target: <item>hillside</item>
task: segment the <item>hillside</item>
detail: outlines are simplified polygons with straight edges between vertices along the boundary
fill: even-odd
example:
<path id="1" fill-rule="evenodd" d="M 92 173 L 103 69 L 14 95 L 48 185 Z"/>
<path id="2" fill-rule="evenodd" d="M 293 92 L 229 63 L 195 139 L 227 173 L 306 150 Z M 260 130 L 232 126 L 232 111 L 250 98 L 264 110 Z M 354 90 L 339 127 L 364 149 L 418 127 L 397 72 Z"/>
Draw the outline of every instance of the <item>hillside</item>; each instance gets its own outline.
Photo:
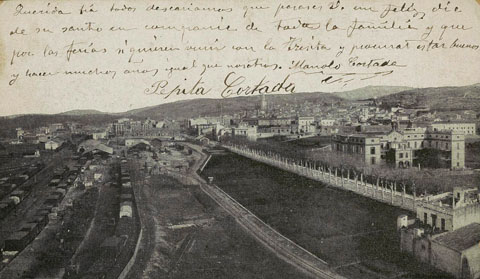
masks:
<path id="1" fill-rule="evenodd" d="M 417 107 L 429 107 L 433 110 L 443 111 L 464 110 L 469 110 L 480 111 L 480 83 L 468 86 L 460 87 L 449 87 L 429 88 L 413 89 L 404 91 L 379 98 L 385 107 L 390 107 L 398 105 L 408 108 Z"/>
<path id="2" fill-rule="evenodd" d="M 349 100 L 361 100 L 374 98 L 378 98 L 384 96 L 389 95 L 408 90 L 413 89 L 409 87 L 395 86 L 368 86 L 362 88 L 356 89 L 349 91 L 331 93 L 337 96 Z"/>
<path id="3" fill-rule="evenodd" d="M 0 118 L 0 138 L 10 138 L 15 136 L 15 130 L 17 127 L 21 127 L 27 130 L 35 129 L 36 127 L 47 126 L 53 123 L 78 122 L 84 125 L 100 125 L 109 122 L 111 122 L 118 118 L 118 116 L 108 114 L 88 115 L 68 115 L 54 114 L 50 115 L 42 114 L 31 114 L 27 115 L 21 115 L 13 118 L 5 117 Z"/>
<path id="4" fill-rule="evenodd" d="M 88 115 L 106 114 L 107 113 L 96 110 L 90 110 L 86 109 L 84 110 L 72 110 L 61 113 L 59 115 L 77 116 Z"/>
<path id="5" fill-rule="evenodd" d="M 135 116 L 141 118 L 149 117 L 155 119 L 169 118 L 173 119 L 180 118 L 189 118 L 199 116 L 219 115 L 222 110 L 224 114 L 240 113 L 246 110 L 253 110 L 259 107 L 261 96 L 255 95 L 255 96 L 230 98 L 224 99 L 200 99 L 181 101 L 170 103 L 139 109 L 129 111 L 124 114 L 127 116 Z M 290 103 L 302 104 L 305 102 L 323 103 L 327 105 L 339 102 L 346 102 L 343 99 L 327 93 L 296 93 L 294 94 L 289 94 L 267 95 L 267 100 L 270 105 L 281 106 Z"/>

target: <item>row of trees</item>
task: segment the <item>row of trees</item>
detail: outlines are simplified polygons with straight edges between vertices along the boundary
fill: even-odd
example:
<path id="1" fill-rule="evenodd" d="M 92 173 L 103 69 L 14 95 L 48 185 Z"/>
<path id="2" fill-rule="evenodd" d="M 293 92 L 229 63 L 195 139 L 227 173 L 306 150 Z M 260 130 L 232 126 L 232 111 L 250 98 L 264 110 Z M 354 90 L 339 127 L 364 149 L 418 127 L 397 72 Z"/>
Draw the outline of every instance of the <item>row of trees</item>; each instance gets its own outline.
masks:
<path id="1" fill-rule="evenodd" d="M 435 194 L 450 191 L 457 186 L 469 186 L 474 187 L 480 183 L 480 175 L 468 175 L 454 174 L 443 169 L 393 168 L 385 165 L 366 165 L 363 157 L 359 154 L 350 154 L 334 151 L 328 148 L 318 149 L 313 149 L 291 148 L 291 145 L 287 145 L 283 142 L 271 141 L 258 141 L 254 142 L 238 138 L 229 138 L 225 141 L 231 144 L 241 145 L 267 153 L 274 153 L 297 162 L 301 162 L 327 170 L 332 170 L 337 169 L 337 174 L 353 179 L 361 173 L 364 179 L 369 183 L 375 184 L 377 183 L 387 185 L 396 184 L 399 192 L 404 186 L 407 193 L 412 194 L 415 190 L 417 194 Z"/>

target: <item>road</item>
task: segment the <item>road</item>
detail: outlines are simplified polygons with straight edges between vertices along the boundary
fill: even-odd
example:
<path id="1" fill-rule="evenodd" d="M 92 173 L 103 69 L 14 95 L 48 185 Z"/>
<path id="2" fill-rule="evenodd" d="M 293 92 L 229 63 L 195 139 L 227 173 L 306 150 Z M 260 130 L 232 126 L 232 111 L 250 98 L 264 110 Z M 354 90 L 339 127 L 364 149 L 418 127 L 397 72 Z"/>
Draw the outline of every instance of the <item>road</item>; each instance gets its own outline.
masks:
<path id="1" fill-rule="evenodd" d="M 212 184 L 207 183 L 197 174 L 197 170 L 201 168 L 204 161 L 208 159 L 208 156 L 202 152 L 202 147 L 195 145 L 186 143 L 186 145 L 200 155 L 201 159 L 196 161 L 194 165 L 188 170 L 188 176 L 193 178 L 198 181 L 201 189 L 221 206 L 226 211 L 233 216 L 238 223 L 253 237 L 264 246 L 274 252 L 279 258 L 292 265 L 314 278 L 344 278 L 330 269 L 327 263 L 293 242 L 265 223 L 251 212 L 236 201 L 218 187 Z"/>

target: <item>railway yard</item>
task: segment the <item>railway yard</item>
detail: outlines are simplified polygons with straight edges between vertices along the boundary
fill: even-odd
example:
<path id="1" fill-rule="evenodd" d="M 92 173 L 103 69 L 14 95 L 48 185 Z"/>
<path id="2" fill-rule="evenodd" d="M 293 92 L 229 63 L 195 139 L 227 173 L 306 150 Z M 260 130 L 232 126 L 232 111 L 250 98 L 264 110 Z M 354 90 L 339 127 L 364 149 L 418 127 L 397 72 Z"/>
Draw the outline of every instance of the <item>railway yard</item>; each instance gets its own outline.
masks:
<path id="1" fill-rule="evenodd" d="M 2 186 L 16 184 L 2 191 L 3 198 L 1 242 L 2 260 L 0 268 L 0 278 L 156 278 L 163 275 L 172 278 L 224 278 L 236 274 L 250 278 L 277 278 L 287 275 L 292 278 L 309 277 L 292 265 L 285 265 L 284 260 L 273 251 L 259 244 L 259 239 L 250 233 L 238 222 L 239 218 L 195 182 L 200 178 L 195 172 L 205 160 L 205 153 L 195 152 L 187 145 L 179 144 L 167 148 L 155 149 L 140 147 L 116 149 L 117 156 L 106 154 L 78 154 L 74 148 L 64 148 L 28 163 L 20 162 L 15 169 L 5 169 Z M 234 205 L 234 210 L 240 210 L 239 205 Z M 235 202 L 223 196 L 229 203 Z"/>
<path id="2" fill-rule="evenodd" d="M 4 162 L 1 174 L 2 198 L 0 204 L 1 219 L 0 245 L 1 249 L 0 278 L 117 278 L 133 254 L 139 231 L 139 221 L 135 205 L 135 200 L 125 160 L 101 153 L 77 153 L 75 148 L 64 148 L 58 151 L 46 154 L 40 159 L 36 158 L 28 162 L 27 158 L 16 160 L 16 167 L 12 168 L 11 162 Z"/>

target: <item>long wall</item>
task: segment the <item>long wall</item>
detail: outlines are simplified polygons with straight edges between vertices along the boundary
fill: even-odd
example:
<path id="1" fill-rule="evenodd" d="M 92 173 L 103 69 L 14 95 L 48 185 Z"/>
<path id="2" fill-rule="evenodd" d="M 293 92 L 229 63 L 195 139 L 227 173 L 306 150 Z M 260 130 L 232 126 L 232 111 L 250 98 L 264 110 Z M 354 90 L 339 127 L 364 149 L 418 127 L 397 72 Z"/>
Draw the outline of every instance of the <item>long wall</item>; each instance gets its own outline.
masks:
<path id="1" fill-rule="evenodd" d="M 229 146 L 225 145 L 224 147 L 235 153 L 243 156 L 281 169 L 287 171 L 339 188 L 357 193 L 375 200 L 415 212 L 416 212 L 416 205 L 422 201 L 422 198 L 412 196 L 403 191 L 401 192 L 395 190 L 396 186 L 391 184 L 389 185 L 376 185 L 368 183 L 364 180 L 362 174 L 355 179 L 351 179 L 346 177 L 341 177 L 340 173 L 335 174 L 335 172 L 318 169 L 314 166 L 307 164 L 293 162 L 276 154 L 272 154 L 266 153 L 240 146 Z"/>

